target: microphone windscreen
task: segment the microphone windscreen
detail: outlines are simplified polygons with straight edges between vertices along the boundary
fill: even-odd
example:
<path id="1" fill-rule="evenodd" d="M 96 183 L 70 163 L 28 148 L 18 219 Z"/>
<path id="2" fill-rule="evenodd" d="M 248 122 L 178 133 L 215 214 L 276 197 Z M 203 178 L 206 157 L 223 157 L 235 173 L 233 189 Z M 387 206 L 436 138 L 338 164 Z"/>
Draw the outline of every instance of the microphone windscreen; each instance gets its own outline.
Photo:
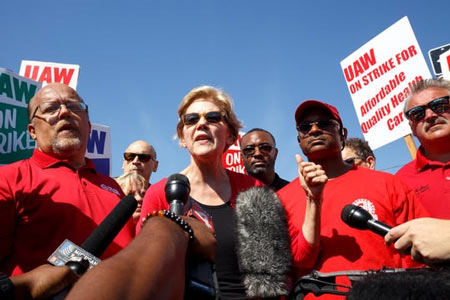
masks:
<path id="1" fill-rule="evenodd" d="M 289 274 L 292 263 L 292 257 L 290 249 L 290 241 L 285 211 L 278 197 L 272 189 L 265 187 L 254 187 L 240 193 L 236 200 L 237 255 L 240 269 L 244 274 L 244 283 L 249 297 L 275 297 L 281 295 L 287 295 L 289 292 Z"/>
<path id="2" fill-rule="evenodd" d="M 100 257 L 101 255 L 128 221 L 136 209 L 137 205 L 136 199 L 133 196 L 129 195 L 120 200 L 119 202 L 107 216 L 89 236 L 81 246 L 84 249 L 95 256 Z"/>

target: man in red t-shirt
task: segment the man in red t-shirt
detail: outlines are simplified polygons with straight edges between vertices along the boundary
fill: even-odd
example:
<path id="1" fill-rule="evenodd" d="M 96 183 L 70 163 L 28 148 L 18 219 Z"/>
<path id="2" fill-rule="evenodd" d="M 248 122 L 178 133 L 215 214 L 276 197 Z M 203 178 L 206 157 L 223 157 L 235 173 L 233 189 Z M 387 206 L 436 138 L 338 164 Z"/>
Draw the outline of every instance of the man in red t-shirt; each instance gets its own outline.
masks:
<path id="1" fill-rule="evenodd" d="M 371 232 L 352 228 L 341 220 L 342 209 L 348 204 L 358 205 L 370 212 L 374 218 L 393 226 L 415 218 L 428 215 L 417 199 L 413 191 L 393 175 L 345 163 L 340 152 L 344 146 L 347 134 L 337 110 L 334 106 L 315 100 L 308 100 L 299 105 L 295 114 L 299 144 L 308 162 L 303 161 L 300 155 L 297 156 L 299 178 L 293 181 L 278 192 L 286 211 L 291 239 L 291 248 L 297 275 L 301 276 L 316 270 L 323 272 L 334 272 L 338 271 L 378 269 L 384 267 L 407 267 L 417 265 L 407 256 L 400 254 L 393 246 L 387 247 L 383 238 Z M 326 298 L 335 298 L 329 294 Z M 340 283 L 350 284 L 345 281 Z"/>
<path id="2" fill-rule="evenodd" d="M 409 122 L 413 134 L 420 141 L 421 145 L 417 152 L 416 159 L 402 167 L 396 174 L 405 182 L 412 187 L 419 196 L 422 203 L 432 216 L 437 218 L 450 219 L 450 107 L 449 103 L 450 93 L 450 82 L 442 79 L 429 79 L 420 81 L 413 86 L 410 96 L 405 102 L 404 113 Z"/>
<path id="3" fill-rule="evenodd" d="M 38 143 L 31 158 L 0 167 L 0 272 L 10 275 L 22 274 L 46 263 L 47 259 L 66 238 L 77 244 L 81 244 L 111 211 L 124 195 L 118 184 L 111 178 L 97 172 L 92 162 L 84 156 L 91 127 L 87 106 L 75 90 L 63 84 L 53 83 L 42 88 L 30 101 L 28 105 L 29 126 L 28 131 L 31 137 Z M 130 220 L 106 250 L 102 258 L 111 256 L 127 245 L 134 236 L 134 226 Z M 52 268 L 37 269 L 32 275 L 43 269 L 42 276 L 60 276 L 51 273 Z M 57 272 L 58 268 L 53 269 Z"/>

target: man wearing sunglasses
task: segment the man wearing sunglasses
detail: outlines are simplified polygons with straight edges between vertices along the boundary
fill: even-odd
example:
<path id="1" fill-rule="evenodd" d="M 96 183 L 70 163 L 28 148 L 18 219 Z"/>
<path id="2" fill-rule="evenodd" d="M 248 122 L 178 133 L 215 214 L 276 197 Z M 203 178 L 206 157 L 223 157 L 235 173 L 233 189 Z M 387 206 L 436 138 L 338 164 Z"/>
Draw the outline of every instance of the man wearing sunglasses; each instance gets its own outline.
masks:
<path id="1" fill-rule="evenodd" d="M 371 232 L 352 228 L 341 220 L 341 213 L 344 207 L 349 204 L 361 206 L 372 214 L 374 218 L 394 226 L 405 222 L 411 219 L 428 215 L 426 211 L 420 204 L 414 192 L 405 184 L 393 175 L 345 163 L 341 154 L 347 135 L 338 111 L 334 106 L 315 100 L 308 100 L 299 105 L 295 114 L 296 127 L 298 132 L 297 139 L 304 155 L 309 159 L 306 163 L 299 154 L 297 157 L 299 179 L 294 180 L 277 193 L 285 207 L 291 239 L 291 248 L 295 267 L 298 275 L 303 275 L 315 270 L 323 272 L 331 272 L 347 270 L 358 270 L 379 269 L 383 267 L 405 267 L 414 265 L 410 258 L 385 245 L 383 238 Z"/>
<path id="2" fill-rule="evenodd" d="M 375 156 L 367 141 L 365 141 L 359 138 L 350 138 L 345 141 L 345 146 L 342 152 L 342 156 L 345 162 L 349 164 L 356 164 L 356 165 L 372 169 L 375 169 L 375 165 L 376 161 Z"/>
<path id="3" fill-rule="evenodd" d="M 413 135 L 417 137 L 421 145 L 418 150 L 416 159 L 402 167 L 396 174 L 398 176 L 413 188 L 419 196 L 423 204 L 429 211 L 432 217 L 450 219 L 450 107 L 449 103 L 450 91 L 450 82 L 445 80 L 437 79 L 428 79 L 419 82 L 413 86 L 410 96 L 405 102 L 404 113 L 409 122 Z"/>
<path id="4" fill-rule="evenodd" d="M 145 178 L 146 182 L 150 184 L 150 180 L 152 173 L 157 171 L 158 166 L 158 162 L 156 159 L 156 153 L 153 146 L 142 140 L 137 140 L 129 145 L 125 151 L 123 157 L 123 163 L 122 168 L 124 173 L 131 172 L 136 172 Z"/>
<path id="5" fill-rule="evenodd" d="M 29 271 L 47 262 L 48 258 L 66 238 L 79 246 L 110 212 L 124 196 L 118 184 L 111 178 L 97 172 L 92 161 L 85 157 L 88 138 L 91 127 L 87 106 L 77 92 L 70 87 L 60 83 L 52 83 L 41 89 L 28 103 L 28 114 L 29 120 L 28 131 L 32 139 L 36 141 L 37 147 L 30 158 L 0 167 L 0 271 L 8 275 L 18 275 Z M 116 253 L 130 242 L 134 235 L 134 227 L 131 219 L 105 251 L 101 258 L 108 257 Z M 32 274 L 41 273 L 41 280 L 50 279 L 54 284 L 59 282 L 63 289 L 67 284 L 61 283 L 64 279 L 47 268 L 37 268 Z M 46 287 L 41 287 L 40 292 L 46 292 Z"/>
<path id="6" fill-rule="evenodd" d="M 277 157 L 278 151 L 276 147 L 275 139 L 271 133 L 261 128 L 254 128 L 247 132 L 241 139 L 240 145 L 243 156 L 243 160 L 245 168 L 248 174 L 261 181 L 268 186 L 270 186 L 273 190 L 277 191 L 289 183 L 289 182 L 279 177 L 279 176 L 274 170 L 275 162 Z"/>

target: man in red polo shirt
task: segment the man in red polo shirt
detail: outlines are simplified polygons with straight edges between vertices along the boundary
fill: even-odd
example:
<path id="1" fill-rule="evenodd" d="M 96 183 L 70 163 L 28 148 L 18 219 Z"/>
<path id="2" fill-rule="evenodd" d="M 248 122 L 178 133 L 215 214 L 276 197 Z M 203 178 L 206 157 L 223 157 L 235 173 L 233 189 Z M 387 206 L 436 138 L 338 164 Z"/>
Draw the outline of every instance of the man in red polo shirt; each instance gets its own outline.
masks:
<path id="1" fill-rule="evenodd" d="M 428 79 L 419 82 L 413 86 L 410 96 L 405 102 L 404 113 L 409 122 L 413 135 L 417 137 L 421 144 L 418 150 L 416 159 L 405 165 L 395 174 L 412 187 L 420 197 L 422 203 L 432 216 L 438 218 L 450 219 L 450 107 L 449 103 L 450 91 L 450 82 L 442 79 Z"/>
<path id="2" fill-rule="evenodd" d="M 331 272 L 353 270 L 381 269 L 383 267 L 408 267 L 417 265 L 408 256 L 400 254 L 393 246 L 386 246 L 383 238 L 371 232 L 352 228 L 341 220 L 341 212 L 346 205 L 351 204 L 363 207 L 375 218 L 392 226 L 398 225 L 415 218 L 428 216 L 415 194 L 407 185 L 393 175 L 350 164 L 344 162 L 341 153 L 346 141 L 347 131 L 343 124 L 338 111 L 334 106 L 315 100 L 308 100 L 299 105 L 295 114 L 295 118 L 299 144 L 308 161 L 304 162 L 300 155 L 297 155 L 299 177 L 277 192 L 285 208 L 288 222 L 293 260 L 298 275 L 304 275 L 314 270 L 322 272 Z M 342 296 L 327 295 L 323 299 L 342 299 Z M 339 281 L 338 284 L 350 284 L 346 281 Z"/>
<path id="3" fill-rule="evenodd" d="M 46 263 L 47 259 L 52 253 L 66 238 L 77 244 L 81 244 L 117 204 L 124 195 L 116 182 L 111 178 L 97 172 L 92 162 L 84 156 L 91 127 L 87 106 L 74 89 L 59 83 L 54 83 L 42 88 L 28 103 L 28 113 L 29 119 L 28 132 L 37 143 L 37 149 L 35 149 L 31 158 L 0 167 L 0 272 L 10 275 L 20 274 Z M 133 237 L 134 230 L 131 219 L 106 250 L 102 258 L 109 257 L 127 245 Z"/>

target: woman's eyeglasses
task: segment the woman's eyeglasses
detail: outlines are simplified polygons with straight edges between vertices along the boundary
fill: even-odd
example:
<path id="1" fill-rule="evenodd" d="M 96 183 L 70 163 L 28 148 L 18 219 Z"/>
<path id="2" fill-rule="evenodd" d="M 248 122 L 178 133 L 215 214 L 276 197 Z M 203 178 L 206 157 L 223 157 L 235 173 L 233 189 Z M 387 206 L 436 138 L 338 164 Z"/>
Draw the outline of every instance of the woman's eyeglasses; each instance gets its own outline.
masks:
<path id="1" fill-rule="evenodd" d="M 435 113 L 437 114 L 441 114 L 449 110 L 449 102 L 450 96 L 444 96 L 446 97 L 441 97 L 433 100 L 428 103 L 429 104 L 414 107 L 407 111 L 405 113 L 406 118 L 407 118 L 412 121 L 415 122 L 421 121 L 425 116 L 426 109 L 429 108 Z"/>
<path id="2" fill-rule="evenodd" d="M 303 134 L 307 134 L 311 130 L 313 125 L 316 125 L 319 129 L 328 131 L 332 129 L 339 124 L 333 120 L 331 119 L 329 120 L 322 120 L 314 122 L 297 124 L 299 125 L 296 126 L 297 131 L 298 131 Z"/>
<path id="3" fill-rule="evenodd" d="M 188 126 L 197 124 L 202 116 L 203 117 L 204 117 L 208 123 L 219 123 L 225 116 L 226 115 L 222 112 L 218 111 L 210 111 L 212 112 L 202 113 L 192 113 L 184 114 L 182 117 L 183 124 Z"/>
<path id="4" fill-rule="evenodd" d="M 151 154 L 145 154 L 131 153 L 128 152 L 124 153 L 124 159 L 129 162 L 133 161 L 137 155 L 138 159 L 138 161 L 143 162 L 141 163 L 145 163 L 147 162 L 151 159 L 153 159 Z"/>
<path id="5" fill-rule="evenodd" d="M 270 154 L 271 152 L 275 147 L 269 144 L 260 144 L 262 145 L 252 146 L 248 146 L 242 149 L 242 153 L 246 156 L 251 156 L 255 154 L 256 148 L 258 148 L 260 153 L 264 155 Z"/>

